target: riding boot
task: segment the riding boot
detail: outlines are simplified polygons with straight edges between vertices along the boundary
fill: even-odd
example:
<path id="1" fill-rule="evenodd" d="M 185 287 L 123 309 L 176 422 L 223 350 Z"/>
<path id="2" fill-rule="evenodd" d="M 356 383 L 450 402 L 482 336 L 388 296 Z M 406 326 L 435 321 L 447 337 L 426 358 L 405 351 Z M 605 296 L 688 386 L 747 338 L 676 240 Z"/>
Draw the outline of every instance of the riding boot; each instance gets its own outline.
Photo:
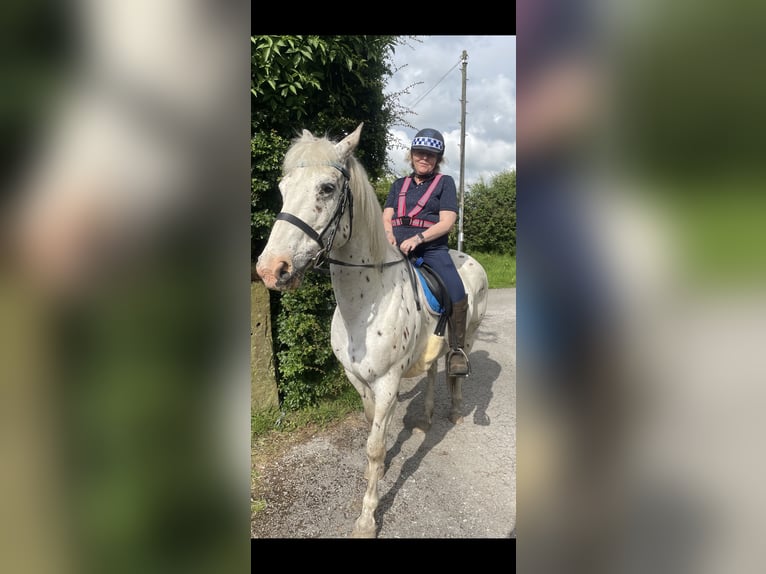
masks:
<path id="1" fill-rule="evenodd" d="M 460 301 L 452 304 L 452 312 L 450 324 L 450 332 L 451 330 L 450 342 L 451 350 L 447 357 L 447 374 L 450 376 L 462 376 L 470 374 L 470 364 L 467 355 L 464 350 L 467 318 L 468 302 L 466 297 Z"/>

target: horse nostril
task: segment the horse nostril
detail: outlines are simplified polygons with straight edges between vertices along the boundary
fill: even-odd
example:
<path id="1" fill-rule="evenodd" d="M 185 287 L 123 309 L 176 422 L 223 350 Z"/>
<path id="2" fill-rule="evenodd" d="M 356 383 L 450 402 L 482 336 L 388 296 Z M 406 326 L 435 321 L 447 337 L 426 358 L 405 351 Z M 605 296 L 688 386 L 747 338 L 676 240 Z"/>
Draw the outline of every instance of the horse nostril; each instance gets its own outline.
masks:
<path id="1" fill-rule="evenodd" d="M 284 280 L 288 279 L 290 275 L 291 267 L 288 261 L 279 261 L 275 274 L 278 280 Z"/>

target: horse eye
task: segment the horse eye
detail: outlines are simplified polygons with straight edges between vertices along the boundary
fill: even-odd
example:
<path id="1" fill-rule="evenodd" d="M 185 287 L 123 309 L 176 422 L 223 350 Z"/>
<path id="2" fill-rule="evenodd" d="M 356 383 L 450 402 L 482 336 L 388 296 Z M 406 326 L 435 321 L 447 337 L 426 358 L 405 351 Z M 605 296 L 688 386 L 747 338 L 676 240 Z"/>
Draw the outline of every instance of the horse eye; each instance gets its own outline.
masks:
<path id="1" fill-rule="evenodd" d="M 336 187 L 334 184 L 330 183 L 325 183 L 320 186 L 320 192 L 324 195 L 329 195 L 335 192 Z"/>

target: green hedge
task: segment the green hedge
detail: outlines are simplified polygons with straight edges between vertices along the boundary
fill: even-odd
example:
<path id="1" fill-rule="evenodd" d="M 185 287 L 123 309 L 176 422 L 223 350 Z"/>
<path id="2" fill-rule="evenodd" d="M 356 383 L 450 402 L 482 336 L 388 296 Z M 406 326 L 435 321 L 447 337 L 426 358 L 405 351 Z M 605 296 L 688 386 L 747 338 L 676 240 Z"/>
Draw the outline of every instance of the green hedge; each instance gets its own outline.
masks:
<path id="1" fill-rule="evenodd" d="M 300 290 L 283 293 L 277 319 L 278 336 L 276 340 L 278 368 L 280 374 L 279 389 L 283 406 L 288 409 L 296 409 L 316 405 L 321 398 L 336 396 L 347 382 L 340 365 L 332 352 L 330 340 L 331 322 L 335 307 L 335 299 L 329 277 L 315 273 L 307 273 Z"/>
<path id="2" fill-rule="evenodd" d="M 463 242 L 463 250 L 467 252 L 496 253 L 515 255 L 516 250 L 516 170 L 501 172 L 493 177 L 488 184 L 481 180 L 467 190 L 464 200 Z M 457 224 L 450 236 L 450 246 L 457 246 Z"/>

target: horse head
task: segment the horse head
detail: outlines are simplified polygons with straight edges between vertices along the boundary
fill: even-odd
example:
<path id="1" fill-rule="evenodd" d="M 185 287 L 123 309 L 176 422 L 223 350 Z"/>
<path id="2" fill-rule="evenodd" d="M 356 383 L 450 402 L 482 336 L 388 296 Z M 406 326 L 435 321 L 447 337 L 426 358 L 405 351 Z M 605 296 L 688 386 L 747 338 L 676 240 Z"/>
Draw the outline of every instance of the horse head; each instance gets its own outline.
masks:
<path id="1" fill-rule="evenodd" d="M 278 214 L 265 248 L 258 258 L 256 271 L 268 289 L 283 290 L 297 289 L 300 285 L 305 272 L 326 257 L 332 248 L 341 246 L 349 240 L 351 234 L 353 197 L 350 185 L 350 175 L 347 166 L 358 144 L 363 124 L 359 124 L 356 130 L 336 144 L 325 138 L 317 138 L 304 128 L 302 135 L 296 139 L 286 155 L 283 164 L 283 175 L 279 187 L 283 202 L 282 211 Z"/>

